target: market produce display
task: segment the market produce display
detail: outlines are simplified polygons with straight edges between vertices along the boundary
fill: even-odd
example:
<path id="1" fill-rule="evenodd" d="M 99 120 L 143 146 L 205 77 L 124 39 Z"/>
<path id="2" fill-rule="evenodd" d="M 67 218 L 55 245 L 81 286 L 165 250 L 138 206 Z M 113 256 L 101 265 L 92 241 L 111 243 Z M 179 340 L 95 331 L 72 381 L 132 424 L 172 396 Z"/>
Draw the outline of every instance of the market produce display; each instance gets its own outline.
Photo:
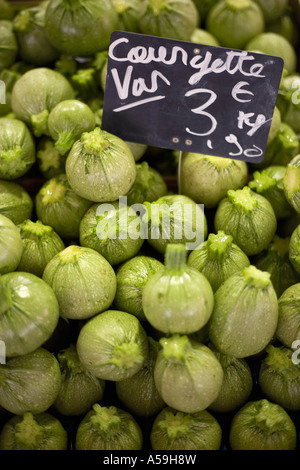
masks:
<path id="1" fill-rule="evenodd" d="M 50 0 L 25 3 L 0 0 L 0 85 L 5 84 L 5 104 L 0 93 L 0 450 L 196 451 L 201 450 L 299 450 L 300 429 L 300 128 L 299 9 L 289 0 Z M 253 52 L 281 56 L 284 66 L 263 161 L 254 164 L 233 158 L 185 152 L 158 148 L 123 139 L 102 129 L 102 121 L 110 35 L 119 30 Z"/>

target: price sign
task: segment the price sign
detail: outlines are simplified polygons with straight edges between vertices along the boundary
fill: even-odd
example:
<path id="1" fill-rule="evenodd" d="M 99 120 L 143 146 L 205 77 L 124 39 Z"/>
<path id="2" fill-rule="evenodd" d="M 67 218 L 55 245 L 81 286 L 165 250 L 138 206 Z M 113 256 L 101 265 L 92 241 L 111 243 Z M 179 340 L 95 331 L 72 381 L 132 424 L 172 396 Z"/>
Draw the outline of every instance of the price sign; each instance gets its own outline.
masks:
<path id="1" fill-rule="evenodd" d="M 284 64 L 282 58 L 256 53 L 200 44 L 126 32 L 116 31 L 112 34 L 110 43 L 104 99 L 102 129 L 118 136 L 124 140 L 162 148 L 206 154 L 258 163 L 262 161 L 267 142 Z"/>

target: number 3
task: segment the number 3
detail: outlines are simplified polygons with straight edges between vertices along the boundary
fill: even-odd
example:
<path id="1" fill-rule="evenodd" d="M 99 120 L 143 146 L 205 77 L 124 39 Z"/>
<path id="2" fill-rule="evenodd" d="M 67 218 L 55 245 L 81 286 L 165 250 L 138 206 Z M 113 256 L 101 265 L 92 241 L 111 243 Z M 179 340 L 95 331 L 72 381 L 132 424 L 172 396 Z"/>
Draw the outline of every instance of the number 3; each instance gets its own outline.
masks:
<path id="1" fill-rule="evenodd" d="M 213 116 L 209 113 L 205 111 L 204 110 L 209 106 L 216 100 L 217 96 L 214 92 L 208 89 L 200 88 L 192 90 L 191 90 L 186 93 L 185 96 L 190 96 L 199 93 L 210 93 L 210 98 L 202 105 L 196 108 L 190 110 L 193 112 L 207 117 L 211 120 L 212 125 L 209 131 L 204 133 L 197 133 L 192 131 L 188 128 L 185 128 L 187 132 L 193 135 L 202 136 L 210 135 L 216 129 L 217 125 L 217 121 L 214 116 Z"/>

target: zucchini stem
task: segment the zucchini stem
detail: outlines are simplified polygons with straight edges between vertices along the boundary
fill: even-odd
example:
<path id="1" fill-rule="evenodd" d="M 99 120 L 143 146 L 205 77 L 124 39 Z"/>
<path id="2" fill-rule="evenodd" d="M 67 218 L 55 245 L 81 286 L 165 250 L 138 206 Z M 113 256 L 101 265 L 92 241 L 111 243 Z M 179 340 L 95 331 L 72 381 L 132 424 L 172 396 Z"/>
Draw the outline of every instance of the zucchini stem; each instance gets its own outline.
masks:
<path id="1" fill-rule="evenodd" d="M 31 115 L 31 122 L 33 129 L 34 134 L 36 137 L 40 137 L 42 135 L 48 135 L 49 137 L 48 121 L 49 115 L 49 111 L 45 109 L 40 113 L 33 115 Z"/>
<path id="2" fill-rule="evenodd" d="M 257 427 L 258 427 L 269 434 L 270 433 L 278 432 L 282 431 L 282 426 L 284 419 L 282 415 L 277 412 L 277 409 L 275 409 L 273 403 L 271 404 L 265 399 L 260 401 L 260 406 L 257 412 L 255 419 Z"/>
<path id="3" fill-rule="evenodd" d="M 165 267 L 168 269 L 179 269 L 185 266 L 186 266 L 187 254 L 186 249 L 184 244 L 168 244 L 167 247 L 165 257 Z"/>
<path id="4" fill-rule="evenodd" d="M 81 140 L 83 147 L 84 152 L 90 154 L 100 155 L 102 151 L 109 147 L 109 141 L 105 138 L 103 133 L 100 128 L 96 127 L 93 131 L 89 132 L 84 132 L 82 135 Z"/>
<path id="5" fill-rule="evenodd" d="M 124 343 L 114 347 L 114 350 L 111 358 L 109 362 L 114 365 L 118 367 L 123 367 L 126 369 L 132 368 L 136 364 L 143 362 L 143 357 L 140 351 L 140 347 L 137 343 L 131 342 L 127 342 L 129 343 Z"/>
<path id="6" fill-rule="evenodd" d="M 233 241 L 233 237 L 231 235 L 227 235 L 224 231 L 218 231 L 218 234 L 212 234 L 214 233 L 209 234 L 207 242 L 208 254 L 208 258 L 211 260 L 217 260 L 222 261 L 226 256 L 232 246 Z"/>
<path id="7" fill-rule="evenodd" d="M 74 137 L 72 133 L 73 132 L 60 132 L 59 137 L 55 143 L 54 147 L 58 152 L 61 156 L 65 155 L 71 148 L 75 141 Z"/>
<path id="8" fill-rule="evenodd" d="M 244 188 L 236 190 L 228 190 L 227 194 L 229 200 L 236 208 L 242 212 L 250 213 L 256 208 L 258 204 L 256 199 L 253 196 L 253 194 L 251 190 L 248 186 L 245 186 Z"/>
<path id="9" fill-rule="evenodd" d="M 33 415 L 29 412 L 24 412 L 23 420 L 16 425 L 17 430 L 15 434 L 15 439 L 28 449 L 32 449 L 36 448 L 40 444 L 43 439 L 43 431 L 41 426 L 35 420 Z"/>
<path id="10" fill-rule="evenodd" d="M 186 335 L 182 336 L 178 335 L 177 333 L 172 336 L 167 338 L 160 338 L 159 342 L 163 349 L 163 356 L 168 359 L 177 362 L 183 362 L 186 356 L 186 352 L 191 348 L 191 344 L 188 337 Z"/>
<path id="11" fill-rule="evenodd" d="M 271 283 L 270 276 L 271 276 L 269 272 L 265 272 L 258 269 L 255 266 L 251 265 L 243 269 L 242 273 L 246 282 L 248 286 L 252 286 L 258 288 L 268 288 Z"/>
<path id="12" fill-rule="evenodd" d="M 159 428 L 166 431 L 169 439 L 175 439 L 181 435 L 186 435 L 190 428 L 191 422 L 192 424 L 192 419 L 190 415 L 179 411 L 174 414 L 170 411 L 166 411 L 164 419 L 159 422 Z"/>
<path id="13" fill-rule="evenodd" d="M 113 406 L 107 407 L 101 407 L 98 403 L 93 406 L 94 415 L 90 419 L 91 423 L 95 425 L 102 431 L 107 431 L 111 426 L 115 425 L 119 426 L 121 419 L 118 415 L 117 408 Z"/>

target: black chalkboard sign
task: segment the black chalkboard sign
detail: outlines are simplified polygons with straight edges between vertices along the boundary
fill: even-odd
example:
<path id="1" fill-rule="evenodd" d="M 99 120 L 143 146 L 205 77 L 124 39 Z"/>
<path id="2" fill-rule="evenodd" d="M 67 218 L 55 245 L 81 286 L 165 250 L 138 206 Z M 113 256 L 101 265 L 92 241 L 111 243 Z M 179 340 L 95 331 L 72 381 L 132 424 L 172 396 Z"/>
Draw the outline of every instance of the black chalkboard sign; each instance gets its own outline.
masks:
<path id="1" fill-rule="evenodd" d="M 283 68 L 283 60 L 278 57 L 220 47 L 210 46 L 134 33 L 116 31 L 112 34 L 110 43 L 104 99 L 102 128 L 130 142 L 140 143 L 166 149 L 186 151 L 237 159 L 256 163 L 262 161 L 267 142 Z"/>

